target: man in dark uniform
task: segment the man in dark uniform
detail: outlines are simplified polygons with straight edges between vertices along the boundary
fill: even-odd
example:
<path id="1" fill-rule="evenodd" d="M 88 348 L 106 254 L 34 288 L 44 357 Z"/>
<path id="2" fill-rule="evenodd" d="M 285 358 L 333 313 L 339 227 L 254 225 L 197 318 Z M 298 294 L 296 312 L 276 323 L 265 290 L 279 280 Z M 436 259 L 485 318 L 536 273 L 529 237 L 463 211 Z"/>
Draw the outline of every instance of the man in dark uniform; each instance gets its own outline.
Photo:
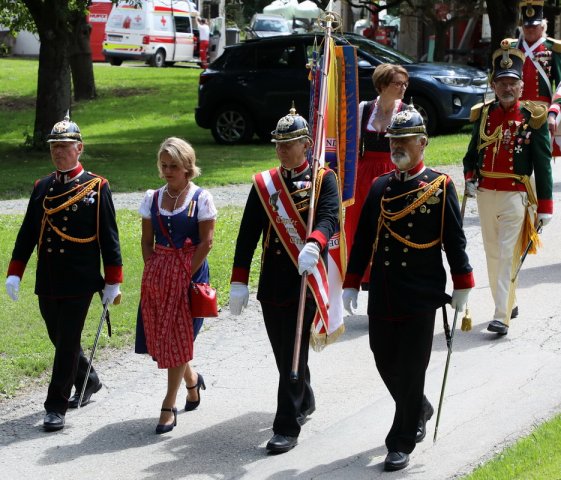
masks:
<path id="1" fill-rule="evenodd" d="M 48 138 L 52 161 L 57 170 L 48 176 L 36 181 L 21 228 L 18 234 L 9 267 L 6 288 L 9 295 L 15 302 L 18 298 L 19 286 L 32 251 L 37 247 L 37 264 L 35 292 L 38 296 L 41 314 L 46 324 L 49 337 L 55 348 L 54 363 L 45 406 L 44 429 L 48 431 L 60 430 L 64 427 L 67 408 L 76 408 L 88 368 L 88 360 L 84 355 L 80 345 L 81 333 L 93 295 L 103 289 L 102 303 L 113 303 L 119 294 L 119 285 L 122 281 L 122 264 L 114 206 L 107 180 L 84 169 L 79 161 L 83 146 L 80 130 L 68 117 L 56 124 Z M 101 384 L 93 367 L 89 375 L 82 405 L 88 403 L 92 394 L 100 390 Z M 100 273 L 100 252 L 103 259 L 105 282 Z M 73 384 L 76 388 L 75 395 L 69 400 Z"/>
<path id="2" fill-rule="evenodd" d="M 518 315 L 513 277 L 519 263 L 521 254 L 530 240 L 537 244 L 536 224 L 544 226 L 550 221 L 553 213 L 551 155 L 551 147 L 546 118 L 547 107 L 530 101 L 520 102 L 522 88 L 527 88 L 522 80 L 524 56 L 519 50 L 511 48 L 508 42 L 503 41 L 500 48 L 493 53 L 492 87 L 499 101 L 485 105 L 480 104 L 472 108 L 472 120 L 475 121 L 471 141 L 463 161 L 468 196 L 477 196 L 477 200 L 490 287 L 495 305 L 494 317 L 488 326 L 489 331 L 505 336 L 508 332 L 510 319 Z M 536 193 L 529 179 L 533 173 L 535 178 Z"/>
<path id="3" fill-rule="evenodd" d="M 254 176 L 254 184 L 249 194 L 239 230 L 231 279 L 230 310 L 235 315 L 240 315 L 249 298 L 248 284 L 250 268 L 255 249 L 261 235 L 263 249 L 257 298 L 261 303 L 266 329 L 274 353 L 279 375 L 277 410 L 273 426 L 274 435 L 265 448 L 272 453 L 284 453 L 296 445 L 301 426 L 315 409 L 315 401 L 310 382 L 310 373 L 307 363 L 311 327 L 317 308 L 314 298 L 318 292 L 308 285 L 306 298 L 297 382 L 290 381 L 301 280 L 301 274 L 305 271 L 312 277 L 326 261 L 328 242 L 338 227 L 338 193 L 336 176 L 332 170 L 320 169 L 316 181 L 317 202 L 312 234 L 306 238 L 305 234 L 312 183 L 312 170 L 306 158 L 306 151 L 312 144 L 307 122 L 292 109 L 290 114 L 280 119 L 272 135 L 281 166 Z"/>
<path id="4" fill-rule="evenodd" d="M 378 370 L 396 404 L 393 424 L 386 438 L 388 453 L 383 466 L 389 471 L 405 468 L 409 462 L 409 455 L 426 434 L 426 421 L 432 416 L 433 408 L 424 395 L 425 372 L 430 359 L 436 310 L 450 301 L 453 308 L 463 310 L 470 290 L 474 285 L 472 270 L 465 250 L 466 244 L 455 187 L 449 176 L 426 167 L 423 162 L 425 149 L 428 139 L 422 117 L 412 106 L 394 115 L 387 134 L 390 139 L 391 158 L 397 169 L 375 179 L 363 207 L 350 256 L 343 291 L 343 302 L 349 314 L 355 308 L 362 275 L 372 258 L 368 306 L 370 344 Z M 452 298 L 445 293 L 446 275 L 442 258 L 442 248 L 446 253 L 454 286 Z"/>

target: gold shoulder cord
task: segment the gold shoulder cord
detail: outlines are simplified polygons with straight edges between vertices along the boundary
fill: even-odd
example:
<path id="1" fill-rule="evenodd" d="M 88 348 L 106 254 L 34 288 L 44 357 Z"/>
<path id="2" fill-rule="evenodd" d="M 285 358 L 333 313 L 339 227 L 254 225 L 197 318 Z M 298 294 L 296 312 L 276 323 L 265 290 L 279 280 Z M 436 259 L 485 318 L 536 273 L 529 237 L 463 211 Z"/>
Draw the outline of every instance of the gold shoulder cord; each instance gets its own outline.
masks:
<path id="1" fill-rule="evenodd" d="M 482 116 L 480 124 L 479 133 L 480 138 L 478 148 L 477 146 L 478 153 L 484 148 L 490 145 L 493 145 L 493 162 L 498 150 L 497 145 L 502 141 L 503 135 L 502 129 L 502 125 L 499 125 L 491 135 L 487 135 L 485 132 L 485 128 L 489 111 L 489 105 L 483 108 Z"/>
<path id="2" fill-rule="evenodd" d="M 44 214 L 42 221 L 39 239 L 38 252 L 39 255 L 45 226 L 48 224 L 53 230 L 58 235 L 64 239 L 76 243 L 88 243 L 97 239 L 99 230 L 99 218 L 100 194 L 102 179 L 97 177 L 84 184 L 79 185 L 64 193 L 53 197 L 46 196 L 43 201 Z M 92 191 L 97 188 L 98 199 L 97 218 L 96 226 L 97 230 L 95 235 L 85 238 L 79 238 L 68 235 L 53 225 L 49 217 L 80 201 Z M 81 188 L 81 190 L 75 195 L 57 207 L 51 209 L 46 207 L 45 202 L 47 199 L 52 200 L 71 194 Z"/>
<path id="3" fill-rule="evenodd" d="M 428 243 L 418 244 L 411 241 L 399 235 L 390 228 L 390 222 L 399 220 L 426 202 L 440 187 L 446 179 L 446 175 L 440 175 L 427 186 L 424 186 L 389 199 L 382 197 L 381 202 L 381 209 L 379 218 L 375 243 L 374 242 L 373 255 L 377 250 L 378 242 L 382 228 L 384 228 L 399 242 L 412 248 L 419 249 L 428 249 L 440 243 L 442 239 L 443 222 L 442 221 L 440 237 Z M 407 195 L 422 191 L 422 190 L 427 189 L 419 198 L 399 212 L 390 212 L 386 210 L 384 204 Z M 444 185 L 444 197 L 446 195 Z"/>

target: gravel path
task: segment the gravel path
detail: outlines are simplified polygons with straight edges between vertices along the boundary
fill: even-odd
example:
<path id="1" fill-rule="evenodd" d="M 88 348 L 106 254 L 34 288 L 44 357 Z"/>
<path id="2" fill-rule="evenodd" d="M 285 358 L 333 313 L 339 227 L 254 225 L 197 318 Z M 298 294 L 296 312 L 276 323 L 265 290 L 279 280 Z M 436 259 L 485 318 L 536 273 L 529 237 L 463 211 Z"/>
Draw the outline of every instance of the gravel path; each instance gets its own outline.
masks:
<path id="1" fill-rule="evenodd" d="M 217 187 L 213 187 L 209 189 L 213 196 L 217 208 L 229 205 L 233 205 L 244 206 L 245 202 L 250 189 L 250 184 L 239 184 Z M 116 209 L 126 209 L 137 210 L 145 192 L 133 192 L 131 193 L 112 193 Z M 0 201 L 0 213 L 5 214 L 23 214 L 26 210 L 28 199 L 17 199 Z M 454 166 L 435 167 L 438 170 L 450 174 L 459 191 L 463 188 L 463 182 L 462 167 L 454 165 Z"/>

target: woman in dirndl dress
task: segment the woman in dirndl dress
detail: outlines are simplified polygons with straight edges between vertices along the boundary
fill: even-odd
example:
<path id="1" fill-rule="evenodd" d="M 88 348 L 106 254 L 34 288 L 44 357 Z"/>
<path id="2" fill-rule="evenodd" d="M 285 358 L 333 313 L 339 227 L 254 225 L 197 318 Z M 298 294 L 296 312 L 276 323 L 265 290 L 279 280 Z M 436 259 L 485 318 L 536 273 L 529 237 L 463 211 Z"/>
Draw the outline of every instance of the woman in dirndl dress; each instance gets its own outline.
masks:
<path id="1" fill-rule="evenodd" d="M 184 378 L 187 386 L 186 411 L 194 410 L 200 404 L 200 389 L 206 388 L 202 375 L 194 371 L 189 364 L 193 357 L 194 339 L 202 324 L 202 319 L 192 319 L 188 297 L 188 290 L 191 282 L 209 282 L 207 255 L 211 249 L 217 212 L 210 193 L 194 184 L 191 180 L 200 174 L 200 170 L 196 165 L 195 151 L 189 143 L 181 139 L 172 137 L 165 140 L 160 146 L 157 164 L 160 175 L 167 183 L 157 190 L 148 190 L 139 209 L 142 219 L 142 255 L 145 263 L 141 287 L 141 311 L 147 350 L 160 367 L 168 370 L 167 392 L 164 398 L 156 433 L 170 432 L 177 423 L 176 395 Z"/>
<path id="2" fill-rule="evenodd" d="M 385 137 L 386 131 L 394 115 L 404 107 L 403 100 L 406 89 L 408 85 L 409 75 L 406 69 L 401 65 L 384 63 L 377 66 L 372 76 L 373 84 L 379 95 L 373 101 L 364 101 L 359 104 L 360 142 L 360 147 L 357 171 L 354 204 L 346 208 L 345 215 L 345 230 L 347 253 L 350 254 L 361 211 L 373 181 L 377 177 L 396 168 L 391 161 L 390 154 L 389 139 Z M 369 267 L 363 278 L 363 286 L 368 285 L 370 273 Z"/>

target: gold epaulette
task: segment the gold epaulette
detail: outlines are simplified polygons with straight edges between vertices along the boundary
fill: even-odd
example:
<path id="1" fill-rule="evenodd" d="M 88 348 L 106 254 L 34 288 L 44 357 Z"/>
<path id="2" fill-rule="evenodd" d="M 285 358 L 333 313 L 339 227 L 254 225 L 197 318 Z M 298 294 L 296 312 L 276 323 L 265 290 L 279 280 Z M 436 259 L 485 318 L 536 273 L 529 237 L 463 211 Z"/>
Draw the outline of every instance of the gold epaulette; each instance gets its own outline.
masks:
<path id="1" fill-rule="evenodd" d="M 472 123 L 476 121 L 480 118 L 483 107 L 484 107 L 493 103 L 493 100 L 488 100 L 490 101 L 478 103 L 471 107 L 470 116 L 470 122 L 473 122 Z"/>
<path id="2" fill-rule="evenodd" d="M 561 41 L 551 37 L 547 37 L 547 40 L 552 43 L 551 50 L 557 53 L 561 53 Z"/>
<path id="3" fill-rule="evenodd" d="M 523 107 L 532 114 L 528 122 L 531 128 L 536 129 L 541 127 L 547 120 L 547 108 L 544 106 L 528 100 L 523 102 Z"/>

